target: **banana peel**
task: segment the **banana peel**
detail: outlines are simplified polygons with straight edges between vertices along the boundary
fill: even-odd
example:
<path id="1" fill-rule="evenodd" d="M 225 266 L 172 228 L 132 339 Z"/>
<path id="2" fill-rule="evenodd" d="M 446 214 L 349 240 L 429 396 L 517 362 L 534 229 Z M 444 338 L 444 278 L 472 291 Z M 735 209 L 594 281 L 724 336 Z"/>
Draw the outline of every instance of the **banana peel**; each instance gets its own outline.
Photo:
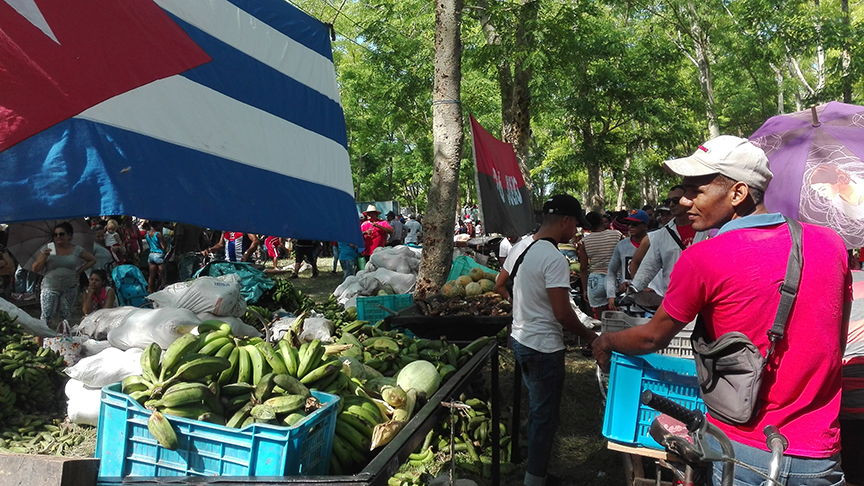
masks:
<path id="1" fill-rule="evenodd" d="M 370 451 L 387 444 L 395 437 L 407 422 L 391 420 L 385 423 L 376 425 L 373 430 L 373 435 L 371 440 Z"/>

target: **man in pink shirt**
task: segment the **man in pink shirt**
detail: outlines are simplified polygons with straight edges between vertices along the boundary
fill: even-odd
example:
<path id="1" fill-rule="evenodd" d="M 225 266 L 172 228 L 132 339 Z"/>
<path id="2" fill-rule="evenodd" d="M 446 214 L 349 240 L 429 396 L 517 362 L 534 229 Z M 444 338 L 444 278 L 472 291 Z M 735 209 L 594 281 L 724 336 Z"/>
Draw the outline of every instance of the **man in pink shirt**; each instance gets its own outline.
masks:
<path id="1" fill-rule="evenodd" d="M 362 254 L 368 258 L 376 248 L 386 245 L 389 235 L 393 232 L 393 228 L 385 221 L 379 219 L 381 212 L 371 203 L 363 213 L 366 219 L 361 226 L 361 230 L 363 235 L 365 248 Z"/>
<path id="2" fill-rule="evenodd" d="M 764 152 L 744 139 L 722 135 L 703 144 L 693 156 L 664 162 L 666 170 L 684 177 L 685 194 L 680 201 L 697 231 L 719 228 L 717 236 L 684 250 L 673 271 L 663 305 L 648 324 L 616 333 L 604 333 L 593 345 L 594 355 L 601 367 L 608 367 L 612 351 L 642 355 L 664 348 L 687 323 L 700 316 L 710 341 L 735 330 L 743 333 L 766 355 L 770 343 L 766 334 L 774 319 L 780 298 L 779 287 L 784 279 L 792 240 L 782 215 L 768 213 L 763 203 L 764 192 L 773 176 Z M 789 441 L 780 482 L 786 485 L 844 485 L 840 464 L 840 435 L 838 419 L 841 396 L 841 365 L 852 299 L 851 280 L 844 243 L 832 229 L 802 223 L 802 271 L 800 287 L 783 336 L 764 371 L 757 412 L 747 424 L 728 424 L 709 414 L 708 420 L 724 431 L 733 442 L 736 459 L 765 471 L 770 459 L 762 430 L 766 424 L 776 425 Z M 735 468 L 735 485 L 761 485 L 765 479 L 741 466 Z M 719 484 L 722 463 L 714 463 L 714 484 Z"/>

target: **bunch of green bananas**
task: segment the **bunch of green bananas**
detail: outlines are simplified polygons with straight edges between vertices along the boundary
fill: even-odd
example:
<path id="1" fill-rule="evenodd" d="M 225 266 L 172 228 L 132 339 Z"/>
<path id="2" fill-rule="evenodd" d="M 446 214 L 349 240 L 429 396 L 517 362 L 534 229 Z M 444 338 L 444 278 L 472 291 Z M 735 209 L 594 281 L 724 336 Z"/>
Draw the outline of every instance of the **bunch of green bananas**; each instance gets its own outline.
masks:
<path id="1" fill-rule="evenodd" d="M 17 414 L 6 419 L 4 423 L 4 430 L 0 435 L 0 453 L 26 453 L 62 455 L 88 438 L 85 434 L 75 433 L 74 427 L 69 424 L 65 424 L 58 418 L 53 419 L 38 415 L 28 414 Z"/>
<path id="2" fill-rule="evenodd" d="M 175 416 L 238 428 L 254 423 L 294 426 L 320 406 L 300 380 L 288 374 L 280 355 L 260 338 L 239 339 L 232 335 L 230 325 L 216 321 L 207 321 L 198 326 L 199 335 L 187 334 L 174 341 L 163 354 L 155 342 L 146 348 L 141 357 L 142 374 L 127 377 L 121 384 L 121 390 L 153 412 L 148 422 L 148 427 L 154 437 L 165 447 L 174 450 L 178 444 L 176 433 L 167 416 Z"/>
<path id="3" fill-rule="evenodd" d="M 283 278 L 274 280 L 274 286 L 265 293 L 259 301 L 263 303 L 272 303 L 274 308 L 281 308 L 296 315 L 310 310 L 316 306 L 315 302 L 309 297 L 305 295 L 288 280 Z"/>
<path id="4" fill-rule="evenodd" d="M 15 412 L 27 413 L 40 412 L 59 412 L 62 404 L 63 387 L 68 377 L 61 371 L 66 368 L 63 356 L 52 350 L 39 346 L 33 338 L 24 334 L 23 329 L 7 313 L 0 311 L 0 336 L 3 342 L 2 352 L 0 352 L 0 413 L 0 422 Z"/>
<path id="5" fill-rule="evenodd" d="M 335 324 L 336 327 L 342 327 L 355 321 L 357 316 L 356 307 L 346 309 L 343 305 L 339 303 L 334 295 L 330 294 L 327 299 L 323 303 L 315 305 L 315 310 L 320 313 L 326 318 Z"/>

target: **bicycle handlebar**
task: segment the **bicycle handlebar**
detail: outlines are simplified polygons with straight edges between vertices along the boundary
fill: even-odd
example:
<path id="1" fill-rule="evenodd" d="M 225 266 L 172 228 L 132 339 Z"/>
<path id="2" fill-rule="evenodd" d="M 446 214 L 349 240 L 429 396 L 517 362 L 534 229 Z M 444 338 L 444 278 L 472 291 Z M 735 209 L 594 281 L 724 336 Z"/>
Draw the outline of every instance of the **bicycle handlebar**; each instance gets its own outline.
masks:
<path id="1" fill-rule="evenodd" d="M 704 420 L 704 416 L 701 411 L 688 409 L 664 397 L 654 394 L 651 390 L 646 390 L 641 394 L 640 399 L 641 403 L 684 423 L 689 431 L 693 432 L 699 429 Z"/>

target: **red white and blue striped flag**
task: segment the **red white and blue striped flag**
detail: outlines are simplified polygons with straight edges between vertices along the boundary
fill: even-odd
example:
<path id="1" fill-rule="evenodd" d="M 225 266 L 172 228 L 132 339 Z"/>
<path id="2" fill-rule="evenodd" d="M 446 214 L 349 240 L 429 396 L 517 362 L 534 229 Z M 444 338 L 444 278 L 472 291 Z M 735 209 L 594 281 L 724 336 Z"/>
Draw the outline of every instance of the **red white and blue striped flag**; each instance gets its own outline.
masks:
<path id="1" fill-rule="evenodd" d="M 149 219 L 194 223 L 213 228 L 309 239 L 361 242 L 354 200 L 344 117 L 337 87 L 328 27 L 281 0 L 0 0 L 0 207 L 0 223 L 106 214 L 132 214 Z M 326 224 L 309 224 L 311 214 L 326 215 Z"/>

